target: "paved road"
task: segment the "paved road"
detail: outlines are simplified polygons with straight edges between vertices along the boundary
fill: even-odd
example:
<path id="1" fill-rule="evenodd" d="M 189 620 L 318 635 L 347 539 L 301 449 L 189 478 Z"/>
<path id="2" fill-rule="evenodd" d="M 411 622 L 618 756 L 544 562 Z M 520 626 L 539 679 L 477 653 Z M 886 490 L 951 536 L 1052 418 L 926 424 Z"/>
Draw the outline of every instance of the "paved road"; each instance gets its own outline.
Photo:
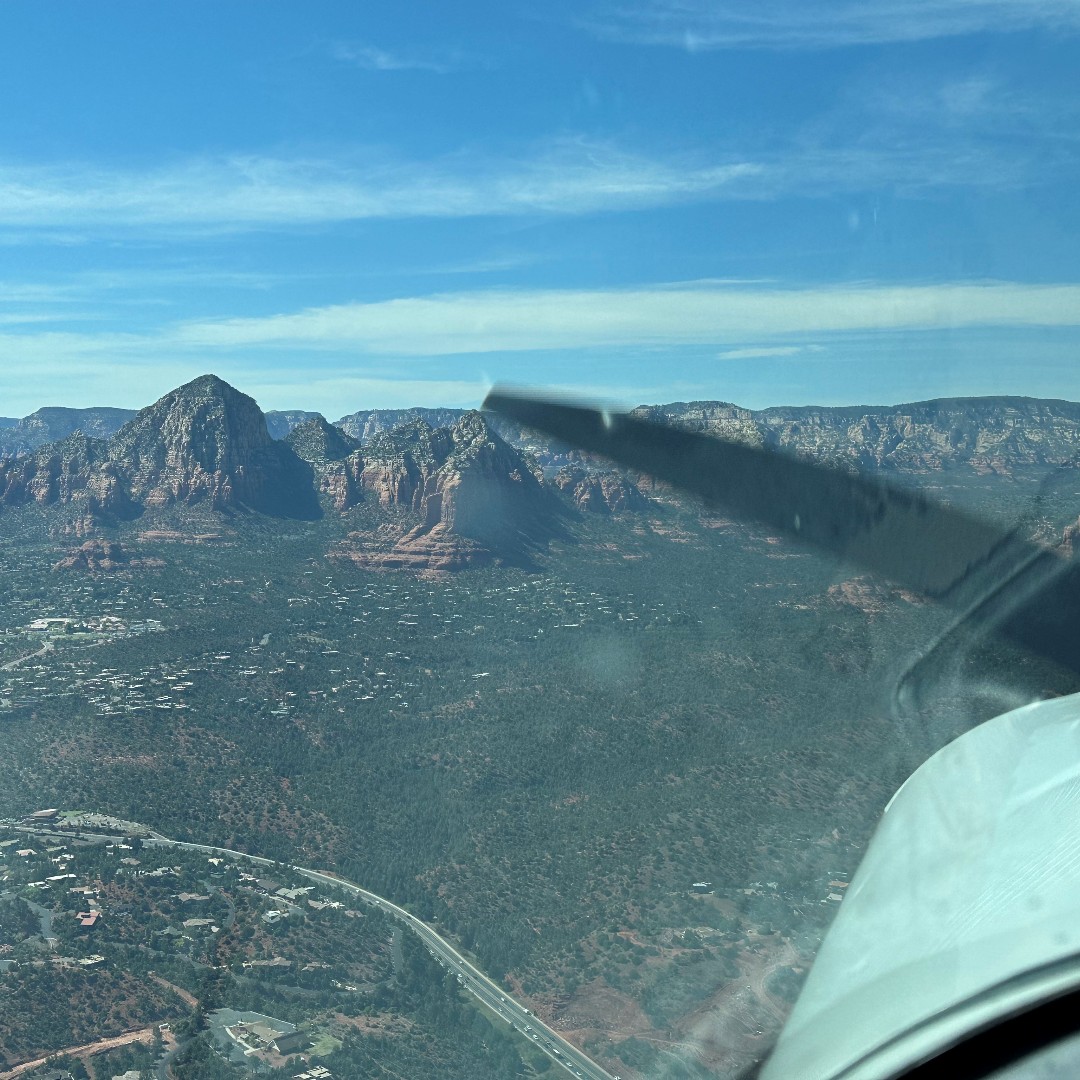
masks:
<path id="1" fill-rule="evenodd" d="M 536 1017 L 459 953 L 431 927 L 404 909 L 388 900 L 336 876 L 301 867 L 293 867 L 294 871 L 311 880 L 347 889 L 363 901 L 402 921 L 418 935 L 438 962 L 456 975 L 460 984 L 571 1073 L 587 1080 L 615 1080 L 591 1059 Z"/>
<path id="2" fill-rule="evenodd" d="M 0 665 L 0 670 L 10 670 L 20 665 L 28 660 L 45 654 L 54 650 L 54 644 L 50 641 L 45 641 L 40 649 L 34 652 Z"/>
<path id="3" fill-rule="evenodd" d="M 365 903 L 397 919 L 417 934 L 438 962 L 456 975 L 460 984 L 570 1073 L 584 1080 L 618 1080 L 535 1016 L 461 954 L 430 926 L 389 900 L 340 877 L 305 867 L 292 866 L 294 872 L 315 882 L 344 889 Z M 175 847 L 238 859 L 269 867 L 277 865 L 274 860 L 229 849 L 169 839 L 159 835 L 143 840 L 144 846 Z M 38 827 L 0 826 L 49 835 L 91 840 L 116 840 L 114 835 L 66 831 L 58 832 Z"/>

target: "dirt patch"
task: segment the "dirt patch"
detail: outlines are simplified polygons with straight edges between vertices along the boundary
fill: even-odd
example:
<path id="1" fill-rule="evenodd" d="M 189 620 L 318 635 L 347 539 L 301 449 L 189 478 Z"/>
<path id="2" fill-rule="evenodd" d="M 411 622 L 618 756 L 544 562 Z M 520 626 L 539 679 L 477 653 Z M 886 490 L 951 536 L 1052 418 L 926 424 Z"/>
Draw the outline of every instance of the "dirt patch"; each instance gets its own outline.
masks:
<path id="1" fill-rule="evenodd" d="M 898 599 L 910 604 L 922 604 L 922 599 L 904 589 L 880 585 L 865 577 L 858 577 L 830 586 L 827 593 L 828 598 L 835 603 L 847 605 L 857 608 L 867 615 L 876 615 L 884 612 L 891 603 Z"/>
<path id="2" fill-rule="evenodd" d="M 0 1080 L 11 1080 L 43 1065 L 53 1058 L 62 1055 L 85 1058 L 122 1046 L 138 1042 L 149 1044 L 153 1042 L 157 1024 L 121 1035 L 78 1046 L 54 1051 L 48 1056 L 18 1065 L 0 1074 Z"/>
<path id="3" fill-rule="evenodd" d="M 579 988 L 569 1000 L 555 1011 L 551 1026 L 579 1045 L 588 1034 L 601 1033 L 622 1037 L 633 1035 L 659 1035 L 637 1002 L 600 979 Z"/>
<path id="4" fill-rule="evenodd" d="M 196 998 L 190 993 L 182 988 L 155 974 L 149 976 L 157 983 L 164 988 L 169 990 L 175 994 L 189 1006 L 193 1008 L 197 1007 L 198 1003 Z"/>
<path id="5" fill-rule="evenodd" d="M 333 1020 L 342 1027 L 358 1031 L 364 1034 L 371 1034 L 389 1037 L 400 1037 L 408 1034 L 414 1026 L 412 1021 L 397 1015 L 385 1015 L 349 1017 L 341 1013 L 334 1013 Z"/>

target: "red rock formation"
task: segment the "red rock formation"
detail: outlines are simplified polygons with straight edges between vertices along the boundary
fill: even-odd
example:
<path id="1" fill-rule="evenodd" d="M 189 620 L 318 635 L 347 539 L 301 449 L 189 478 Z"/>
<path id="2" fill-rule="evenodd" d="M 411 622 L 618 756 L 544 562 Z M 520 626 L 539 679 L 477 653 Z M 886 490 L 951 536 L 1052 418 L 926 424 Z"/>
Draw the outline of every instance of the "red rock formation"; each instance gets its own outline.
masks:
<path id="1" fill-rule="evenodd" d="M 79 547 L 71 551 L 53 566 L 53 570 L 72 569 L 97 573 L 136 568 L 158 568 L 166 565 L 162 559 L 151 557 L 131 558 L 118 542 L 99 538 L 95 538 L 85 542 Z"/>
<path id="2" fill-rule="evenodd" d="M 286 444 L 270 439 L 263 414 L 254 400 L 210 374 L 178 388 L 141 411 L 109 441 L 109 459 L 121 465 L 129 480 L 131 497 L 147 507 L 203 503 L 216 510 L 253 509 L 286 516 L 310 517 L 316 514 L 310 471 Z"/>
<path id="3" fill-rule="evenodd" d="M 618 514 L 648 510 L 648 501 L 637 486 L 625 477 L 614 471 L 590 471 L 570 466 L 560 470 L 554 477 L 554 485 L 571 497 L 577 509 L 587 512 Z"/>
<path id="4" fill-rule="evenodd" d="M 372 497 L 382 508 L 397 509 L 419 521 L 388 546 L 357 536 L 335 555 L 374 568 L 426 569 L 441 572 L 490 563 L 522 563 L 549 536 L 558 519 L 559 505 L 520 454 L 492 431 L 479 413 L 467 413 L 450 429 L 433 429 L 421 420 L 373 440 L 369 446 L 335 465 L 328 475 L 339 506 L 360 491 Z"/>
<path id="5" fill-rule="evenodd" d="M 94 519 L 136 516 L 145 508 L 201 503 L 215 510 L 253 509 L 281 516 L 316 517 L 319 511 L 309 469 L 287 445 L 270 440 L 263 415 L 254 401 L 213 376 L 205 376 L 171 392 L 135 416 L 107 441 L 91 439 L 79 431 L 22 457 L 0 460 L 0 504 L 11 506 L 32 501 L 42 505 L 82 503 Z"/>

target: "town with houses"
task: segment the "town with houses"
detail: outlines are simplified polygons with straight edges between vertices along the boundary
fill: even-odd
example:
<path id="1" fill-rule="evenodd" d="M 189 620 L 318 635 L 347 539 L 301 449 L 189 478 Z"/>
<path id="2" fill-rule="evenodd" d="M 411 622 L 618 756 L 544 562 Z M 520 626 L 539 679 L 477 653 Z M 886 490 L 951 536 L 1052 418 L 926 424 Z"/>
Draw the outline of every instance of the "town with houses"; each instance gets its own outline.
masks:
<path id="1" fill-rule="evenodd" d="M 412 906 L 423 891 L 444 929 L 467 948 L 492 913 L 462 915 L 481 893 L 441 856 L 438 828 L 423 830 L 427 868 L 400 869 L 400 830 L 424 818 L 427 785 L 449 784 L 441 797 L 488 783 L 528 744 L 521 768 L 552 776 L 546 838 L 566 824 L 566 844 L 551 847 L 563 891 L 581 879 L 570 865 L 593 864 L 585 834 L 606 835 L 605 796 L 587 791 L 621 743 L 660 740 L 687 755 L 691 701 L 668 705 L 634 667 L 633 656 L 651 655 L 696 702 L 689 678 L 744 688 L 762 661 L 742 654 L 729 597 L 640 588 L 638 563 L 671 544 L 692 562 L 707 555 L 702 538 L 673 522 L 641 520 L 616 547 L 603 538 L 566 551 L 557 572 L 483 571 L 445 580 L 360 572 L 326 557 L 325 539 L 280 536 L 258 567 L 228 538 L 184 545 L 181 559 L 161 538 L 145 541 L 150 568 L 93 573 L 56 564 L 56 547 L 0 548 L 0 571 L 8 600 L 0 611 L 0 726 L 19 768 L 0 811 L 16 840 L 0 849 L 0 985 L 35 979 L 33 992 L 73 1003 L 50 1031 L 22 1029 L 0 1014 L 0 1072 L 38 1080 L 27 1065 L 78 1049 L 93 1080 L 149 1067 L 160 1080 L 192 1044 L 187 1019 L 203 1016 L 202 1039 L 223 1066 L 290 1079 L 321 1068 L 342 1080 L 333 1056 L 363 1040 L 400 1040 L 416 1019 L 386 1000 L 400 960 L 391 929 L 350 897 L 291 875 L 145 844 L 160 829 L 175 840 L 222 845 L 312 867 L 357 866 L 356 880 Z M 688 957 L 712 978 L 729 978 L 743 958 L 774 948 L 787 969 L 778 993 L 791 994 L 801 972 L 798 950 L 783 941 L 794 925 L 817 926 L 844 898 L 852 845 L 832 814 L 794 837 L 777 835 L 736 881 L 714 854 L 748 842 L 706 806 L 722 783 L 741 784 L 719 757 L 717 778 L 675 797 L 664 848 L 647 872 L 633 860 L 609 864 L 616 874 L 585 899 L 599 910 L 653 874 L 654 928 L 633 941 L 612 930 L 587 935 L 582 950 L 613 985 L 636 994 L 662 979 L 644 1030 L 659 1030 L 682 1004 L 677 958 Z M 596 1039 L 603 1003 L 582 1007 L 569 946 L 558 945 L 522 977 L 526 1000 L 551 974 L 556 1030 Z M 815 583 L 801 584 L 767 539 L 751 539 L 770 574 L 747 585 L 781 607 L 825 594 Z M 559 720 L 566 702 L 597 699 L 618 701 L 596 742 L 566 742 Z M 517 896 L 514 828 L 480 844 L 474 873 L 499 878 L 502 896 Z M 796 884 L 777 871 L 786 847 L 820 850 L 829 872 Z M 387 761 L 402 779 L 405 815 L 388 815 L 378 801 Z M 490 799 L 512 815 L 516 779 L 454 812 L 476 814 Z M 75 978 L 109 984 L 110 1016 L 78 1007 L 103 998 Z M 439 1039 L 471 1036 L 471 1018 L 442 1018 Z M 655 726 L 622 723 L 621 712 L 656 716 Z M 227 972 L 226 984 L 204 993 L 208 972 Z M 541 951 L 550 940 L 541 920 L 532 933 Z M 495 919 L 513 919 L 512 901 L 500 900 Z M 84 1048 L 139 1034 L 127 1047 Z M 100 814 L 58 808 L 89 805 L 108 809 Z M 430 984 L 445 997 L 437 964 Z M 513 939 L 504 926 L 488 943 Z"/>
<path id="2" fill-rule="evenodd" d="M 142 825 L 101 814 L 45 808 L 0 827 L 0 981 L 26 971 L 92 977 L 122 965 L 131 968 L 132 955 L 141 951 L 154 966 L 145 968 L 141 981 L 156 994 L 133 1029 L 71 1046 L 59 1046 L 40 1056 L 43 1072 L 29 1068 L 35 1061 L 18 1061 L 11 1045 L 19 1024 L 0 1038 L 0 1078 L 68 1076 L 64 1071 L 44 1069 L 46 1060 L 66 1053 L 87 1063 L 128 1043 L 157 1047 L 151 1070 L 114 1074 L 129 1080 L 146 1075 L 167 1076 L 168 1059 L 180 1046 L 176 1030 L 195 1000 L 192 989 L 171 981 L 177 972 L 198 970 L 224 958 L 215 954 L 224 938 L 245 941 L 243 956 L 232 957 L 227 965 L 246 986 L 267 984 L 272 996 L 288 995 L 288 982 L 311 1001 L 323 989 L 333 998 L 367 999 L 379 979 L 393 978 L 392 931 L 383 927 L 371 934 L 380 914 L 356 909 L 345 896 L 306 883 L 282 865 L 267 873 L 231 859 L 174 848 L 152 848 L 142 843 L 156 834 Z M 206 1016 L 220 1056 L 256 1074 L 295 1063 L 294 1080 L 334 1080 L 333 1072 L 317 1059 L 340 1044 L 328 1027 L 284 1018 L 222 1004 Z M 317 916 L 334 921 L 324 953 L 329 959 L 314 960 L 304 923 Z M 345 948 L 350 939 L 361 939 L 354 949 Z"/>

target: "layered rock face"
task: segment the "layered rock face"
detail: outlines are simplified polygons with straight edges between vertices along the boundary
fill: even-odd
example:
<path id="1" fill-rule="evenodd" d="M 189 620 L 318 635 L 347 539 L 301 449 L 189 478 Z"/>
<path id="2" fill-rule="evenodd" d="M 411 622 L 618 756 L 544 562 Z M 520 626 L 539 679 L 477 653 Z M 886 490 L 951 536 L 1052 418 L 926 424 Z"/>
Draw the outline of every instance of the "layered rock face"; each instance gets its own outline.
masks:
<path id="1" fill-rule="evenodd" d="M 396 507 L 411 511 L 420 522 L 391 544 L 348 545 L 339 554 L 370 566 L 407 566 L 417 569 L 449 570 L 491 562 L 522 563 L 557 527 L 562 508 L 518 451 L 495 434 L 478 412 L 465 413 L 452 427 L 435 429 L 418 419 L 391 433 L 378 436 L 365 448 L 340 462 L 336 470 L 343 493 L 349 486 L 386 508 Z"/>
<path id="2" fill-rule="evenodd" d="M 0 457 L 0 506 L 70 505 L 75 513 L 56 517 L 53 535 L 83 539 L 95 536 L 100 522 L 134 517 L 151 508 L 194 506 L 227 513 L 250 510 L 277 516 L 313 519 L 321 514 L 320 499 L 342 513 L 364 504 L 365 534 L 354 533 L 334 554 L 370 567 L 444 571 L 491 563 L 526 565 L 574 512 L 620 514 L 647 510 L 651 482 L 644 476 L 638 484 L 568 448 L 546 443 L 534 432 L 501 424 L 530 454 L 512 446 L 486 416 L 454 410 L 377 410 L 352 416 L 365 442 L 317 414 L 297 412 L 277 414 L 288 431 L 283 440 L 273 440 L 256 401 L 209 374 L 184 385 L 135 415 L 107 440 L 78 432 L 15 457 Z M 1080 404 L 1020 398 L 944 399 L 894 407 L 744 409 L 721 401 L 641 407 L 635 415 L 853 468 L 924 472 L 958 468 L 1005 473 L 1027 467 L 1048 467 L 1080 457 Z M 92 569 L 124 564 L 115 552 L 81 549 L 70 554 L 72 565 Z M 537 461 L 563 466 L 546 484 Z M 433 427 L 424 417 L 453 420 L 449 426 Z M 404 416 L 409 422 L 388 431 L 380 428 Z M 56 410 L 65 424 L 80 410 Z"/>
<path id="3" fill-rule="evenodd" d="M 124 473 L 110 459 L 107 443 L 77 432 L 57 442 L 40 447 L 27 456 L 16 459 L 0 459 L 0 505 L 15 506 L 31 502 L 43 505 L 74 503 L 82 505 L 84 514 L 117 517 L 127 517 L 134 511 Z"/>
<path id="4" fill-rule="evenodd" d="M 54 565 L 53 570 L 73 569 L 93 573 L 105 573 L 119 570 L 141 568 L 159 568 L 165 565 L 163 560 L 153 557 L 131 558 L 118 542 L 105 539 L 96 538 L 87 541 L 66 555 Z"/>
<path id="5" fill-rule="evenodd" d="M 130 517 L 146 508 L 202 503 L 215 510 L 251 509 L 282 516 L 309 518 L 320 514 L 309 468 L 285 444 L 272 441 L 257 403 L 214 376 L 204 376 L 179 388 L 137 414 L 106 442 L 77 433 L 22 458 L 0 461 L 0 504 L 13 505 L 33 501 L 44 505 L 83 501 L 91 513 L 107 517 Z"/>
<path id="6" fill-rule="evenodd" d="M 431 428 L 452 427 L 466 414 L 467 410 L 447 408 L 424 408 L 363 410 L 344 416 L 335 422 L 336 426 L 365 445 L 379 435 L 400 429 L 420 420 Z M 548 442 L 543 436 L 501 416 L 489 415 L 484 417 L 489 428 L 504 440 L 516 446 L 546 447 Z"/>
<path id="7" fill-rule="evenodd" d="M 308 469 L 286 445 L 271 439 L 262 413 L 255 401 L 211 374 L 179 387 L 142 411 L 109 440 L 109 457 L 122 466 L 129 479 L 131 497 L 147 507 L 203 503 L 216 510 L 250 509 L 281 516 L 308 518 L 319 515 Z"/>
<path id="8" fill-rule="evenodd" d="M 329 424 L 321 414 L 316 415 L 293 428 L 284 439 L 285 443 L 311 467 L 318 491 L 329 498 L 335 509 L 344 511 L 362 500 L 361 475 L 364 461 L 355 453 L 360 449 L 360 443 L 336 426 Z"/>
<path id="9" fill-rule="evenodd" d="M 620 514 L 645 511 L 648 507 L 648 501 L 636 484 L 614 471 L 588 471 L 580 467 L 568 466 L 558 470 L 553 479 L 555 486 L 569 496 L 579 510 L 588 513 Z"/>
<path id="10" fill-rule="evenodd" d="M 452 427 L 464 414 L 464 410 L 445 408 L 418 408 L 362 410 L 341 417 L 335 424 L 347 434 L 365 445 L 378 435 L 389 432 L 420 421 L 432 428 Z"/>
<path id="11" fill-rule="evenodd" d="M 817 459 L 869 470 L 880 469 L 927 472 L 963 466 L 981 472 L 1007 473 L 1018 468 L 1055 465 L 1073 459 L 1080 451 L 1080 404 L 1064 401 L 1009 397 L 944 399 L 889 407 L 784 407 L 753 411 L 724 402 L 696 402 L 642 407 L 633 411 L 641 418 L 670 423 L 752 445 L 773 447 Z"/>
<path id="12" fill-rule="evenodd" d="M 342 460 L 361 448 L 360 442 L 347 434 L 340 428 L 327 422 L 322 415 L 316 413 L 294 427 L 285 435 L 284 440 L 298 457 L 314 465 L 321 465 Z"/>

